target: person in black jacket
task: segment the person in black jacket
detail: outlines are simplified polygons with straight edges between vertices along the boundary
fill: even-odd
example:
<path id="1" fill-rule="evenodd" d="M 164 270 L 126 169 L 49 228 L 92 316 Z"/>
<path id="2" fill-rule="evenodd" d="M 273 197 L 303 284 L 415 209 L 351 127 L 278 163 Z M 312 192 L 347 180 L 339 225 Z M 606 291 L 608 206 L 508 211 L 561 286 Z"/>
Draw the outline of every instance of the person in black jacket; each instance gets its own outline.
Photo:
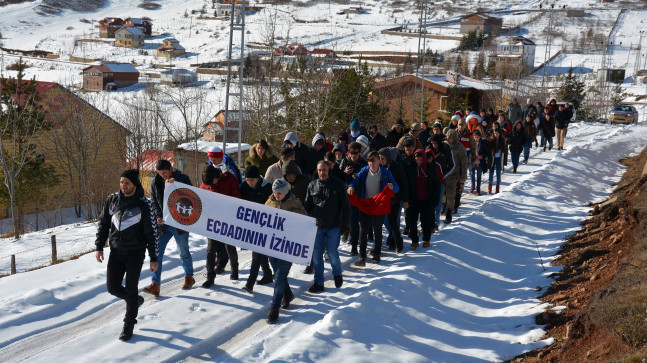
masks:
<path id="1" fill-rule="evenodd" d="M 394 124 L 389 132 L 388 132 L 386 137 L 387 141 L 387 145 L 391 147 L 396 147 L 399 141 L 405 133 L 404 132 L 404 122 L 402 119 L 398 119 L 395 125 Z"/>
<path id="2" fill-rule="evenodd" d="M 256 166 L 250 165 L 245 170 L 245 181 L 241 186 L 241 198 L 255 203 L 264 204 L 272 193 L 272 185 L 266 180 L 261 177 L 259 170 Z M 260 253 L 252 252 L 252 261 L 250 269 L 250 273 L 246 283 L 243 289 L 252 294 L 254 285 L 258 276 L 259 267 L 263 269 L 263 278 L 257 281 L 259 285 L 265 285 L 271 283 L 273 279 L 272 271 L 269 265 L 268 257 Z"/>
<path id="3" fill-rule="evenodd" d="M 516 173 L 519 164 L 520 156 L 522 152 L 528 136 L 524 127 L 521 121 L 517 121 L 514 125 L 513 129 L 510 135 L 509 149 L 513 166 L 513 173 Z"/>
<path id="4" fill-rule="evenodd" d="M 100 264 L 104 259 L 103 248 L 107 241 L 111 247 L 107 265 L 107 289 L 109 293 L 126 301 L 126 310 L 123 329 L 119 337 L 120 340 L 127 341 L 132 337 L 134 326 L 137 322 L 138 308 L 143 304 L 144 300 L 138 293 L 138 283 L 145 256 L 147 249 L 150 260 L 150 270 L 155 272 L 158 267 L 156 250 L 157 246 L 157 229 L 150 203 L 146 198 L 139 179 L 139 171 L 134 169 L 125 171 L 121 174 L 120 183 L 120 191 L 112 194 L 107 199 L 99 221 L 95 244 L 96 248 L 95 258 Z M 121 285 L 125 274 L 125 287 Z"/>
<path id="5" fill-rule="evenodd" d="M 284 144 L 291 148 L 295 151 L 294 159 L 297 165 L 303 171 L 307 171 L 308 154 L 309 150 L 308 146 L 303 144 L 304 143 L 299 142 L 298 137 L 295 132 L 288 132 L 284 139 Z"/>
<path id="6" fill-rule="evenodd" d="M 434 208 L 438 204 L 440 197 L 440 178 L 434 165 L 427 162 L 427 154 L 421 149 L 417 149 L 414 154 L 415 163 L 414 170 L 414 177 L 409 179 L 409 192 L 410 196 L 409 211 L 406 217 L 410 218 L 408 225 L 410 226 L 409 233 L 412 242 L 409 249 L 414 250 L 419 246 L 419 238 L 417 226 L 417 221 L 419 216 L 421 222 L 423 234 L 423 247 L 429 247 L 431 235 L 435 229 L 433 218 Z"/>
<path id="7" fill-rule="evenodd" d="M 401 253 L 403 249 L 403 240 L 400 231 L 400 212 L 403 207 L 406 209 L 408 208 L 409 194 L 407 176 L 403 166 L 392 158 L 391 150 L 387 147 L 378 150 L 381 165 L 385 166 L 392 174 L 396 182 L 400 187 L 397 194 L 391 200 L 391 212 L 387 217 L 385 222 L 389 235 L 387 238 L 387 248 L 390 250 L 397 250 L 398 253 Z"/>
<path id="8" fill-rule="evenodd" d="M 166 247 L 171 238 L 174 237 L 177 245 L 185 275 L 184 282 L 182 289 L 187 290 L 191 288 L 195 283 L 192 259 L 189 248 L 189 233 L 183 230 L 170 226 L 164 225 L 162 218 L 163 216 L 163 201 L 165 186 L 165 182 L 173 183 L 175 181 L 189 185 L 192 185 L 189 177 L 178 170 L 174 170 L 171 164 L 168 160 L 159 160 L 156 165 L 157 174 L 151 184 L 151 195 L 152 209 L 155 216 L 158 228 L 162 233 L 158 240 L 158 258 L 159 268 L 152 275 L 152 280 L 151 285 L 143 288 L 142 291 L 152 294 L 157 297 L 160 293 L 161 275 L 163 268 L 162 264 Z"/>
<path id="9" fill-rule="evenodd" d="M 370 124 L 367 128 L 367 132 L 371 138 L 370 141 L 375 149 L 377 151 L 383 148 L 388 146 L 387 140 L 385 136 L 378 132 L 377 126 L 374 124 Z"/>
<path id="10" fill-rule="evenodd" d="M 361 157 L 361 144 L 354 142 L 349 145 L 349 155 L 342 160 L 340 164 L 340 170 L 345 173 L 344 182 L 349 185 L 355 178 L 362 168 L 368 165 L 367 161 Z M 351 246 L 351 255 L 354 256 L 358 255 L 359 233 L 359 209 L 354 206 L 350 206 L 350 235 L 349 237 Z"/>
<path id="11" fill-rule="evenodd" d="M 336 288 L 341 287 L 343 282 L 341 263 L 338 251 L 341 233 L 348 229 L 349 219 L 349 203 L 346 194 L 344 182 L 335 177 L 330 176 L 330 164 L 323 159 L 317 165 L 318 178 L 312 181 L 308 186 L 304 207 L 307 213 L 312 217 L 316 218 L 317 232 L 313 252 L 314 284 L 307 290 L 312 293 L 324 292 L 324 248 L 327 252 L 331 265 Z"/>
<path id="12" fill-rule="evenodd" d="M 557 132 L 557 144 L 558 150 L 563 150 L 564 141 L 567 131 L 568 124 L 570 123 L 570 119 L 572 116 L 572 111 L 570 112 L 564 109 L 564 105 L 560 104 L 557 111 L 554 116 Z"/>

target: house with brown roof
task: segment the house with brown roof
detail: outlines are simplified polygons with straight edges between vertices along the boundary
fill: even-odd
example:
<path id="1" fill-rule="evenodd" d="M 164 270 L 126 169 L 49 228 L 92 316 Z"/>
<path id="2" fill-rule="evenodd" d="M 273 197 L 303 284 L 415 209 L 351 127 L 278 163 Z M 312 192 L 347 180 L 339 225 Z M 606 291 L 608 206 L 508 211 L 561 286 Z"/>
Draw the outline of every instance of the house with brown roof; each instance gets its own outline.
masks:
<path id="1" fill-rule="evenodd" d="M 99 38 L 115 38 L 115 32 L 123 26 L 123 21 L 121 18 L 111 17 L 107 17 L 99 21 Z"/>
<path id="2" fill-rule="evenodd" d="M 130 160 L 127 164 L 127 169 L 138 169 L 142 186 L 147 197 L 150 197 L 150 184 L 157 174 L 155 166 L 159 160 L 168 160 L 172 165 L 174 162 L 174 154 L 172 151 L 164 150 L 156 150 L 150 149 L 144 151 L 136 157 Z"/>
<path id="3" fill-rule="evenodd" d="M 115 32 L 115 39 L 114 46 L 117 46 L 133 48 L 140 47 L 144 45 L 144 33 L 138 28 L 126 27 L 122 27 Z"/>
<path id="4" fill-rule="evenodd" d="M 304 46 L 300 44 L 288 44 L 277 47 L 275 50 L 275 56 L 304 56 L 309 54 L 308 50 Z"/>
<path id="5" fill-rule="evenodd" d="M 129 63 L 103 63 L 99 65 L 92 65 L 83 69 L 83 90 L 90 90 L 99 91 L 106 90 L 116 90 L 117 88 L 126 87 L 138 83 L 139 72 Z"/>
<path id="6" fill-rule="evenodd" d="M 46 164 L 54 166 L 57 173 L 61 174 L 60 184 L 43 188 L 44 195 L 39 203 L 24 203 L 20 207 L 23 214 L 28 214 L 70 207 L 83 207 L 87 210 L 93 210 L 93 215 L 97 216 L 96 206 L 105 201 L 108 195 L 118 190 L 119 176 L 124 167 L 127 137 L 130 132 L 110 117 L 64 87 L 56 83 L 36 81 L 36 89 L 40 97 L 39 103 L 47 121 L 53 125 L 52 129 L 38 133 L 32 141 L 38 154 L 43 156 Z M 0 203 L 0 218 L 8 218 L 6 205 Z"/>
<path id="7" fill-rule="evenodd" d="M 430 74 L 419 77 L 410 74 L 398 77 L 376 81 L 373 88 L 372 94 L 382 102 L 390 110 L 387 114 L 387 125 L 393 125 L 399 117 L 410 123 L 413 119 L 413 106 L 416 83 L 419 90 L 423 86 L 424 103 L 425 107 L 426 121 L 430 122 L 438 116 L 448 118 L 448 106 L 454 97 L 463 97 L 467 96 L 469 104 L 476 110 L 492 104 L 492 100 L 501 94 L 501 88 L 466 76 L 454 74 Z"/>
<path id="8" fill-rule="evenodd" d="M 159 57 L 174 58 L 186 53 L 185 48 L 180 45 L 179 41 L 173 38 L 168 38 L 163 40 L 163 43 L 157 47 L 157 56 Z"/>
<path id="9" fill-rule="evenodd" d="M 210 121 L 204 125 L 203 134 L 203 139 L 206 141 L 222 141 L 224 128 L 225 116 L 225 110 L 219 110 L 215 115 L 212 121 Z M 238 120 L 242 118 L 242 132 L 241 139 L 246 140 L 251 129 L 251 124 L 253 120 L 254 112 L 250 110 L 246 110 L 241 113 L 237 110 L 229 110 L 229 119 L 232 123 L 230 127 L 238 127 Z M 237 141 L 238 137 L 235 131 L 228 131 L 227 142 L 232 142 Z"/>
<path id="10" fill-rule="evenodd" d="M 140 28 L 140 29 L 146 38 L 151 37 L 152 33 L 152 26 L 153 24 L 150 18 L 132 18 L 128 17 L 130 18 L 125 19 L 123 23 L 123 27 L 134 28 Z"/>
<path id="11" fill-rule="evenodd" d="M 460 18 L 460 33 L 465 34 L 474 31 L 486 35 L 495 35 L 501 32 L 503 20 L 501 18 L 493 17 L 483 13 L 475 13 L 464 16 Z"/>
<path id="12" fill-rule="evenodd" d="M 498 45 L 496 53 L 489 55 L 489 60 L 495 62 L 497 68 L 506 67 L 520 67 L 526 70 L 530 70 L 534 68 L 535 53 L 536 45 L 533 41 L 522 36 L 515 36 L 509 38 L 504 42 Z"/>

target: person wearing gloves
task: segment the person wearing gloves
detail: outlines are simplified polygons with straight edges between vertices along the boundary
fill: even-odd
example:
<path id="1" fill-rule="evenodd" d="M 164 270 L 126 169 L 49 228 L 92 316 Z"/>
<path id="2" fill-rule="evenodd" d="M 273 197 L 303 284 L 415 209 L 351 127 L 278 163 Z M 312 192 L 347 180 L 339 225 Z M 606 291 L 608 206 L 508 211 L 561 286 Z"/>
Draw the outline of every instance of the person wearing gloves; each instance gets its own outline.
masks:
<path id="1" fill-rule="evenodd" d="M 279 308 L 288 309 L 291 301 L 295 298 L 291 290 L 288 280 L 288 275 L 293 263 L 274 257 L 268 257 L 270 263 L 274 272 L 274 290 L 270 309 L 266 321 L 269 324 L 274 324 L 279 319 Z M 265 205 L 287 211 L 307 215 L 303 206 L 295 197 L 291 192 L 289 183 L 282 179 L 278 179 L 273 183 L 272 188 L 273 193 L 267 201 Z"/>
<path id="2" fill-rule="evenodd" d="M 132 169 L 122 172 L 120 179 L 120 190 L 110 195 L 105 202 L 104 208 L 99 220 L 95 244 L 96 250 L 95 255 L 97 262 L 102 263 L 104 259 L 103 248 L 108 241 L 110 248 L 110 253 L 107 265 L 107 278 L 106 282 L 108 293 L 126 301 L 126 310 L 123 329 L 119 337 L 122 341 L 130 340 L 133 334 L 134 326 L 137 322 L 138 310 L 145 300 L 138 293 L 138 283 L 146 252 L 148 251 L 150 262 L 150 269 L 153 273 L 158 269 L 157 256 L 157 238 L 158 232 L 151 204 L 145 196 L 139 177 L 139 170 Z M 125 287 L 121 284 L 125 277 Z"/>

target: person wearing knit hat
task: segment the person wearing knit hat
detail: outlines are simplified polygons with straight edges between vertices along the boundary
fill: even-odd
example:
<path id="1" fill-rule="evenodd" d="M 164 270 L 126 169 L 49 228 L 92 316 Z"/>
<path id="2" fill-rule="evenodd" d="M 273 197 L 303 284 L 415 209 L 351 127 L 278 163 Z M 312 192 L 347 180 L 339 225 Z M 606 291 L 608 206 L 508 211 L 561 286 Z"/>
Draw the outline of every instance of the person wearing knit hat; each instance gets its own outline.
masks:
<path id="1" fill-rule="evenodd" d="M 242 182 L 241 174 L 240 171 L 236 165 L 236 163 L 229 155 L 225 154 L 223 150 L 219 146 L 215 145 L 207 149 L 207 156 L 208 158 L 207 165 L 212 165 L 216 167 L 220 167 L 223 172 L 230 172 L 238 180 L 239 184 Z"/>
<path id="2" fill-rule="evenodd" d="M 367 137 L 363 135 L 361 135 L 357 138 L 356 142 L 358 142 L 362 147 L 361 153 L 364 153 L 369 147 L 369 141 Z"/>
<path id="3" fill-rule="evenodd" d="M 106 201 L 98 223 L 98 229 L 95 242 L 95 257 L 98 263 L 102 263 L 104 259 L 103 249 L 107 241 L 111 247 L 107 265 L 106 284 L 108 292 L 118 298 L 126 301 L 126 308 L 123 329 L 118 338 L 123 341 L 131 340 L 133 334 L 134 326 L 137 322 L 138 310 L 145 300 L 138 293 L 138 283 L 146 252 L 148 251 L 150 262 L 150 270 L 154 272 L 158 269 L 156 249 L 158 233 L 150 203 L 146 198 L 139 179 L 139 171 L 134 169 L 125 171 L 120 176 L 120 191 L 109 196 Z M 121 285 L 125 279 L 125 286 Z"/>
<path id="4" fill-rule="evenodd" d="M 219 165 L 222 160 L 224 156 L 224 152 L 223 151 L 219 146 L 213 146 L 207 150 L 207 155 L 209 159 L 212 163 L 214 165 Z"/>
<path id="5" fill-rule="evenodd" d="M 257 166 L 253 165 L 250 165 L 245 168 L 244 175 L 245 178 L 254 178 L 256 179 L 261 177 L 260 171 L 259 170 Z"/>
<path id="6" fill-rule="evenodd" d="M 267 324 L 274 324 L 278 320 L 280 308 L 288 308 L 290 302 L 294 297 L 288 282 L 288 275 L 293 263 L 274 257 L 267 257 L 274 271 L 274 291 L 270 310 L 266 319 Z M 305 215 L 307 214 L 303 206 L 290 191 L 290 184 L 286 181 L 282 179 L 276 179 L 272 186 L 273 193 L 265 204 L 267 206 Z"/>
<path id="7" fill-rule="evenodd" d="M 417 222 L 420 218 L 423 234 L 422 241 L 425 248 L 430 246 L 430 238 L 435 228 L 432 216 L 433 211 L 440 197 L 440 179 L 437 173 L 434 165 L 428 163 L 426 154 L 421 148 L 414 151 L 414 157 L 413 172 L 410 171 L 410 197 L 409 210 L 406 216 L 409 229 L 409 236 L 411 240 L 410 250 L 414 250 L 418 247 L 419 239 L 419 231 L 417 227 Z"/>

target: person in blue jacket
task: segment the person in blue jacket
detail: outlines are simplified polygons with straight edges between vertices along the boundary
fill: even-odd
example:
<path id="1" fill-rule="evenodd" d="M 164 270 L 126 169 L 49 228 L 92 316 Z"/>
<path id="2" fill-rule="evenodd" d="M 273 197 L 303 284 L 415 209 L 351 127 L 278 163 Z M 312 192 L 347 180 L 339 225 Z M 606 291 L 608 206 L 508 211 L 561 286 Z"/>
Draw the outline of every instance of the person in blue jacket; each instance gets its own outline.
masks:
<path id="1" fill-rule="evenodd" d="M 360 170 L 356 178 L 351 181 L 347 191 L 349 195 L 357 192 L 361 199 L 371 198 L 380 193 L 387 187 L 397 194 L 399 190 L 399 187 L 390 171 L 385 167 L 381 165 L 378 152 L 370 152 L 367 159 L 368 165 Z M 371 228 L 374 233 L 375 245 L 373 258 L 371 262 L 376 264 L 380 262 L 382 239 L 382 225 L 388 213 L 381 215 L 369 215 L 360 209 L 359 213 L 360 233 L 360 257 L 355 263 L 356 266 L 365 266 L 368 235 Z"/>

